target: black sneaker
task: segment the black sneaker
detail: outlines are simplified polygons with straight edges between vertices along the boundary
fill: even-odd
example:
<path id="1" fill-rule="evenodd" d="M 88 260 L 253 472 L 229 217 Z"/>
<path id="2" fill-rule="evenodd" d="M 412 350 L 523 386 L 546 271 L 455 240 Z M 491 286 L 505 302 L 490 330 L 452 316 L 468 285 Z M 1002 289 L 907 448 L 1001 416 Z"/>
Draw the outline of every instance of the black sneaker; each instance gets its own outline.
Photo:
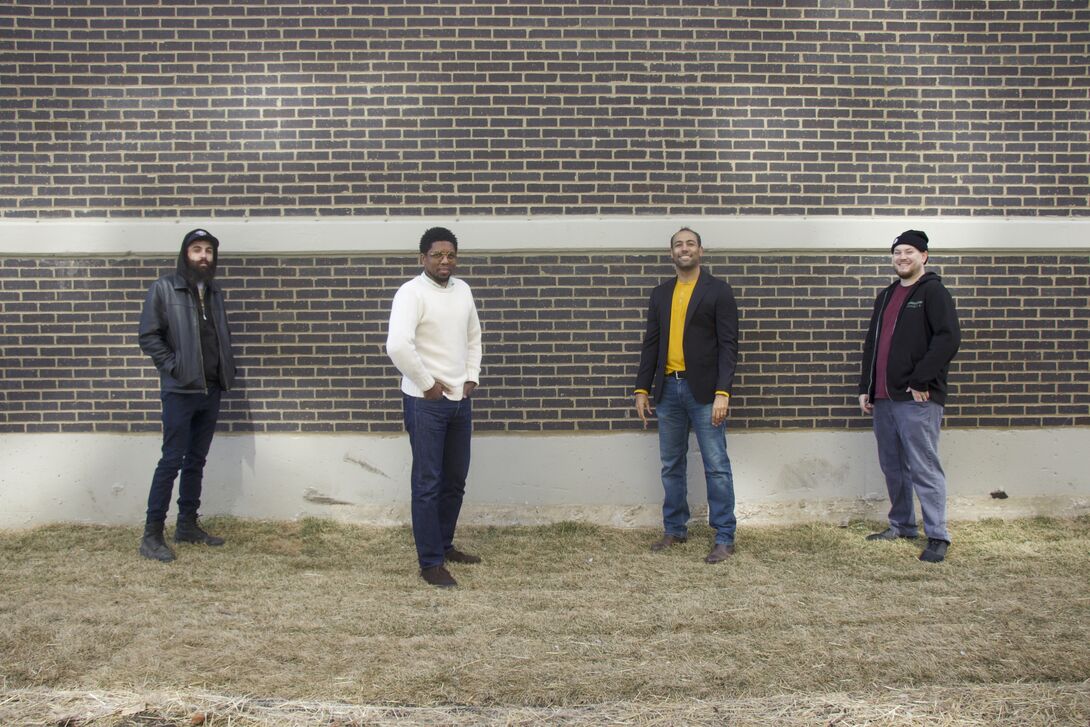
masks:
<path id="1" fill-rule="evenodd" d="M 146 525 L 139 549 L 139 554 L 146 558 L 163 562 L 170 562 L 175 560 L 176 556 L 170 547 L 165 543 L 163 533 L 164 525 L 160 523 L 155 525 Z"/>
<path id="2" fill-rule="evenodd" d="M 429 584 L 441 588 L 452 588 L 458 586 L 456 581 L 445 567 L 441 566 L 435 566 L 421 569 L 420 574 L 423 579 Z"/>
<path id="3" fill-rule="evenodd" d="M 196 517 L 193 518 L 179 519 L 175 530 L 174 539 L 175 543 L 190 543 L 203 544 L 211 546 L 222 546 L 226 542 L 223 538 L 209 534 L 201 528 Z"/>
<path id="4" fill-rule="evenodd" d="M 899 534 L 894 528 L 890 527 L 885 530 L 880 532 L 867 535 L 865 539 L 868 541 L 890 541 L 898 539 L 915 539 L 916 535 L 905 535 Z"/>
<path id="5" fill-rule="evenodd" d="M 942 539 L 929 538 L 927 546 L 919 556 L 919 560 L 926 562 L 935 563 L 942 562 L 945 558 L 949 543 Z"/>

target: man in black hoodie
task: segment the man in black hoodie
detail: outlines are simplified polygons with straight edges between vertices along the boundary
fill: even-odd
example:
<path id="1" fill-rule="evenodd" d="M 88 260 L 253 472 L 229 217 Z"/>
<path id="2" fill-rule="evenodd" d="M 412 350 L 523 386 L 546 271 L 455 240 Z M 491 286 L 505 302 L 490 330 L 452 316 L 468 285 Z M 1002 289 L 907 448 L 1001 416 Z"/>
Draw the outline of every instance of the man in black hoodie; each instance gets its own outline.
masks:
<path id="1" fill-rule="evenodd" d="M 205 532 L 197 522 L 203 472 L 219 413 L 221 393 L 231 388 L 236 371 L 222 292 L 214 280 L 219 241 L 205 229 L 194 229 L 184 236 L 175 272 L 160 277 L 149 289 L 140 319 L 139 342 L 142 351 L 151 358 L 160 376 L 163 431 L 162 455 L 151 481 L 145 528 L 138 553 L 147 558 L 165 562 L 175 560 L 174 551 L 164 542 L 164 526 L 175 479 L 180 471 L 177 526 L 174 541 L 220 546 L 225 540 Z"/>
<path id="2" fill-rule="evenodd" d="M 858 402 L 864 415 L 872 415 L 880 462 L 891 503 L 887 530 L 867 536 L 868 541 L 918 537 L 913 492 L 919 497 L 928 543 L 919 559 L 926 562 L 942 562 L 951 539 L 946 527 L 946 481 L 938 455 L 938 442 L 947 388 L 948 367 L 960 345 L 960 333 L 954 301 L 937 274 L 923 271 L 928 258 L 926 233 L 909 229 L 896 238 L 891 249 L 893 266 L 899 279 L 878 294 L 865 343 Z"/>

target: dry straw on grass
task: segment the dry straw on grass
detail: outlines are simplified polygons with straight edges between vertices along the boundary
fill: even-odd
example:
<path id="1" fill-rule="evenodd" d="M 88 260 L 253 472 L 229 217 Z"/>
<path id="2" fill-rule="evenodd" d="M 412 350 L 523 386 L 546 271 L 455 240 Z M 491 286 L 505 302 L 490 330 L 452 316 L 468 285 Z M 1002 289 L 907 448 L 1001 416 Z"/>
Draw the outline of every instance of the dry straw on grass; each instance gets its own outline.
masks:
<path id="1" fill-rule="evenodd" d="M 0 535 L 0 567 L 5 575 L 0 605 L 0 724 L 92 725 L 185 724 L 195 712 L 208 713 L 210 724 L 600 724 L 1087 724 L 1090 654 L 1090 518 L 959 524 L 947 563 L 921 564 L 916 542 L 864 543 L 865 525 L 741 529 L 737 557 L 714 568 L 701 562 L 711 531 L 698 529 L 688 544 L 658 555 L 646 550 L 654 534 L 569 524 L 542 527 L 465 529 L 460 542 L 486 559 L 480 566 L 453 566 L 462 588 L 448 593 L 425 587 L 416 574 L 409 530 L 357 527 L 316 520 L 280 524 L 223 520 L 209 524 L 230 539 L 223 549 L 181 546 L 177 562 L 166 566 L 136 557 L 136 529 L 60 526 Z"/>
<path id="2" fill-rule="evenodd" d="M 326 725 L 336 727 L 403 725 L 565 725 L 579 727 L 605 724 L 674 727 L 678 725 L 775 725 L 779 727 L 809 727 L 813 725 L 857 725 L 911 727 L 1048 727 L 1067 724 L 1085 726 L 1090 709 L 1090 685 L 1072 687 L 1021 683 L 1000 685 L 882 690 L 859 694 L 786 695 L 773 697 L 710 701 L 688 699 L 665 702 L 617 702 L 572 707 L 390 707 L 229 697 L 198 692 L 181 694 L 66 691 L 39 689 L 12 690 L 0 697 L 0 718 L 7 724 L 77 727 L 119 727 L 193 725 L 245 727 Z"/>

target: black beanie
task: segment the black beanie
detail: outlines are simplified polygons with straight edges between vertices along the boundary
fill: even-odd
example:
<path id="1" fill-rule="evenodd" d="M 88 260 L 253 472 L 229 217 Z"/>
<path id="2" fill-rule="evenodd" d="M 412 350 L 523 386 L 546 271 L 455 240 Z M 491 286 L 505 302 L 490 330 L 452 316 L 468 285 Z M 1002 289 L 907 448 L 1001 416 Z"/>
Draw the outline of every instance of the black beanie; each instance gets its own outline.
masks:
<path id="1" fill-rule="evenodd" d="M 891 247 L 891 254 L 898 245 L 909 245 L 922 252 L 926 252 L 928 248 L 928 238 L 925 232 L 916 230 L 907 230 L 899 235 L 894 241 Z"/>
<path id="2" fill-rule="evenodd" d="M 197 228 L 189 232 L 184 236 L 182 246 L 183 252 L 191 244 L 196 241 L 203 240 L 210 242 L 214 250 L 218 252 L 219 240 L 204 228 Z"/>

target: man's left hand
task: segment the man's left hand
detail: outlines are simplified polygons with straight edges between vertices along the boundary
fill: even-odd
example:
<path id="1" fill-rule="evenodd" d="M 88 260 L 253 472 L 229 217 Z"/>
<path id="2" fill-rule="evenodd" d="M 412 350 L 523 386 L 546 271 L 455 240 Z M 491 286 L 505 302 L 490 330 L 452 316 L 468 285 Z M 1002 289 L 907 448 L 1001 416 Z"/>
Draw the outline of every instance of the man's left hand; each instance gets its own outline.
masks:
<path id="1" fill-rule="evenodd" d="M 918 391 L 913 389 L 910 387 L 906 390 L 912 393 L 913 399 L 917 402 L 924 402 L 929 401 L 930 396 L 928 390 Z"/>
<path id="2" fill-rule="evenodd" d="M 718 426 L 724 422 L 727 416 L 729 407 L 729 397 L 725 396 L 721 394 L 717 394 L 714 399 L 712 411 L 712 422 L 713 426 Z"/>
<path id="3" fill-rule="evenodd" d="M 477 386 L 477 382 L 466 381 L 463 386 L 463 398 L 469 398 L 471 394 Z"/>

